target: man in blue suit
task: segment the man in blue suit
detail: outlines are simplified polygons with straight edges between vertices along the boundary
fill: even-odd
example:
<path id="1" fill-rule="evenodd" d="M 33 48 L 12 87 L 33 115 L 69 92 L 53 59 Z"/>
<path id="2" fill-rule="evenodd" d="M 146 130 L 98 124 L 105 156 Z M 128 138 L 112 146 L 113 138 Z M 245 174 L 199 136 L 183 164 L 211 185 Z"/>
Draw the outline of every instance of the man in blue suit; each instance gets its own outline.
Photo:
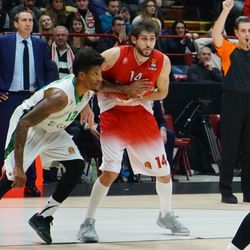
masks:
<path id="1" fill-rule="evenodd" d="M 30 97 L 34 91 L 55 80 L 58 79 L 58 72 L 56 67 L 49 58 L 46 42 L 41 39 L 34 37 L 30 35 L 33 28 L 33 14 L 27 9 L 16 14 L 14 22 L 17 33 L 0 36 L 0 115 L 1 119 L 0 130 L 0 169 L 2 168 L 4 161 L 4 152 L 5 144 L 10 118 L 15 108 L 19 105 L 26 99 Z M 25 196 L 40 196 L 40 191 L 35 187 L 36 174 L 35 163 L 29 169 L 27 173 L 27 182 L 25 188 Z M 25 45 L 28 47 L 28 56 L 23 58 Z M 28 72 L 24 77 L 24 70 L 28 64 L 29 67 Z M 24 85 L 24 78 L 26 79 L 28 74 L 28 87 Z"/>

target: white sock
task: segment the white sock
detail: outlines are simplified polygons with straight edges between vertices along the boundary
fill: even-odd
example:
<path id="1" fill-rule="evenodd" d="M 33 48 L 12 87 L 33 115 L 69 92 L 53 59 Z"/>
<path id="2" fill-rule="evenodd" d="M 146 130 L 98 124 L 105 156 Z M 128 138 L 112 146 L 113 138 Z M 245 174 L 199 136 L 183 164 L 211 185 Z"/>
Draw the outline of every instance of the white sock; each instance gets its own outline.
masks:
<path id="1" fill-rule="evenodd" d="M 110 188 L 105 186 L 100 182 L 99 177 L 95 182 L 92 189 L 90 198 L 87 212 L 86 217 L 87 218 L 94 218 L 95 214 L 96 211 L 98 207 L 103 200 L 106 196 Z"/>
<path id="2" fill-rule="evenodd" d="M 231 241 L 226 250 L 241 250 L 235 246 Z"/>
<path id="3" fill-rule="evenodd" d="M 160 200 L 160 204 L 161 216 L 164 217 L 167 213 L 171 211 L 172 203 L 172 183 L 171 179 L 169 183 L 163 183 L 159 181 L 156 178 L 156 190 Z"/>
<path id="4" fill-rule="evenodd" d="M 43 209 L 39 214 L 45 218 L 45 217 L 52 216 L 56 210 L 57 210 L 61 203 L 58 202 L 51 197 L 53 196 L 51 196 L 45 205 L 44 209 Z"/>

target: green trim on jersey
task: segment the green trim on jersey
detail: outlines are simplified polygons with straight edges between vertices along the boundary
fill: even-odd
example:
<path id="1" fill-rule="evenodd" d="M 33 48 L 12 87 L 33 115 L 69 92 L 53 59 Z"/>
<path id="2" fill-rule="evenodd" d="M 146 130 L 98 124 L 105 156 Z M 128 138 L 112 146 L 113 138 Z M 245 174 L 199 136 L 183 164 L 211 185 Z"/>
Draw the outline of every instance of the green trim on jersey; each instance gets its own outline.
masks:
<path id="1" fill-rule="evenodd" d="M 76 80 L 75 76 L 72 81 L 72 83 L 74 87 L 74 93 L 76 104 L 80 103 L 82 99 L 83 96 L 79 97 L 77 92 L 76 89 L 75 85 L 76 81 Z"/>
<path id="2" fill-rule="evenodd" d="M 4 159 L 6 159 L 10 153 L 14 150 L 14 144 L 15 130 L 12 135 L 9 143 L 4 152 Z"/>

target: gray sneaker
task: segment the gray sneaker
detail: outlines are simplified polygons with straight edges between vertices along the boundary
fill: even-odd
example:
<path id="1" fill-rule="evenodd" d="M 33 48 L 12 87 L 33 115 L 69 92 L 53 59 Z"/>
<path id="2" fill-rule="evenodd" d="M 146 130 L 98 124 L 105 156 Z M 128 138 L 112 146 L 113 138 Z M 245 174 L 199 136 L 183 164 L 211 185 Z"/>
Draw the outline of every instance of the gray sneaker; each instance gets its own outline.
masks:
<path id="1" fill-rule="evenodd" d="M 99 241 L 99 238 L 95 230 L 95 219 L 89 218 L 87 218 L 84 222 L 84 223 L 80 225 L 80 228 L 77 235 L 78 240 L 82 242 L 89 243 L 95 243 Z"/>
<path id="2" fill-rule="evenodd" d="M 158 219 L 156 221 L 159 226 L 163 228 L 169 229 L 171 230 L 173 235 L 188 236 L 190 235 L 190 232 L 188 228 L 183 225 L 178 221 L 174 215 L 173 211 L 166 213 L 165 217 L 162 217 L 160 212 Z"/>

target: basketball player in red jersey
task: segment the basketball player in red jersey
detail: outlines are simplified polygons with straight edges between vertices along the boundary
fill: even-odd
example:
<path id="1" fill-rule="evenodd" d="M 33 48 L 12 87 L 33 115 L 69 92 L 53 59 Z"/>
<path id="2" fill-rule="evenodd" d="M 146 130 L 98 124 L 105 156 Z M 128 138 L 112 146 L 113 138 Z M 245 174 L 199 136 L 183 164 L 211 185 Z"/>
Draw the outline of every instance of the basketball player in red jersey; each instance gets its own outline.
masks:
<path id="1" fill-rule="evenodd" d="M 156 177 L 156 189 L 160 199 L 160 212 L 156 223 L 163 228 L 170 229 L 173 235 L 189 235 L 189 230 L 178 221 L 171 210 L 172 185 L 169 164 L 168 164 L 163 141 L 152 110 L 152 101 L 157 100 L 161 100 L 167 96 L 169 84 L 169 76 L 171 65 L 167 56 L 154 49 L 157 37 L 159 33 L 159 28 L 153 21 L 144 21 L 136 24 L 132 27 L 131 38 L 133 45 L 129 45 L 112 48 L 103 52 L 102 55 L 105 59 L 103 67 L 103 77 L 105 80 L 102 91 L 98 93 L 98 102 L 100 107 L 101 137 L 100 136 L 103 156 L 103 162 L 100 168 L 102 173 L 95 183 L 91 192 L 90 202 L 85 220 L 81 225 L 78 234 L 78 239 L 83 242 L 98 242 L 98 236 L 95 230 L 95 221 L 94 217 L 97 208 L 108 192 L 109 188 L 120 172 L 123 152 L 126 147 L 130 160 L 134 174 L 142 174 Z"/>

